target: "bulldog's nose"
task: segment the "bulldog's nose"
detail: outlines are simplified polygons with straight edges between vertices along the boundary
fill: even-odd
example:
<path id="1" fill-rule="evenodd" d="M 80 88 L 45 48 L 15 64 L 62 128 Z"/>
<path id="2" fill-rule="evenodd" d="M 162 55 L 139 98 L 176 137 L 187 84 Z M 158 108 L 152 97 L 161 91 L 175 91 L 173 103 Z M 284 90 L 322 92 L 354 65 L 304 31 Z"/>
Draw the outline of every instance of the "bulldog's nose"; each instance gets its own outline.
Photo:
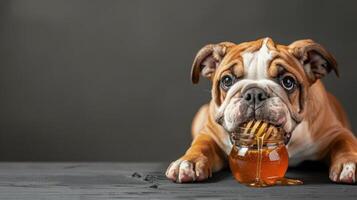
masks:
<path id="1" fill-rule="evenodd" d="M 248 103 L 255 106 L 256 107 L 258 106 L 267 99 L 269 98 L 269 96 L 263 89 L 254 87 L 254 88 L 247 89 L 243 95 L 244 100 Z"/>

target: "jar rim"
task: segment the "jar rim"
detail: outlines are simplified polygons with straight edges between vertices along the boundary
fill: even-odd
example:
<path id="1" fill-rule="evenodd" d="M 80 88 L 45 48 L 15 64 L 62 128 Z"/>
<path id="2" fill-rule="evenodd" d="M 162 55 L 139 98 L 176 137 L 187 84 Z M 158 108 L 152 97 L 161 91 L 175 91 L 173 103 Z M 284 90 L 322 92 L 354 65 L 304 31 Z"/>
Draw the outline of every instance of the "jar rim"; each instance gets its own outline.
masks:
<path id="1" fill-rule="evenodd" d="M 279 130 L 274 133 L 269 135 L 262 134 L 262 136 L 258 137 L 253 133 L 251 132 L 235 132 L 231 133 L 231 137 L 230 138 L 233 145 L 242 145 L 249 146 L 256 145 L 258 141 L 259 138 L 263 144 L 261 145 L 265 146 L 268 144 L 272 145 L 277 144 L 284 144 L 285 142 L 285 132 L 281 129 L 277 129 Z"/>

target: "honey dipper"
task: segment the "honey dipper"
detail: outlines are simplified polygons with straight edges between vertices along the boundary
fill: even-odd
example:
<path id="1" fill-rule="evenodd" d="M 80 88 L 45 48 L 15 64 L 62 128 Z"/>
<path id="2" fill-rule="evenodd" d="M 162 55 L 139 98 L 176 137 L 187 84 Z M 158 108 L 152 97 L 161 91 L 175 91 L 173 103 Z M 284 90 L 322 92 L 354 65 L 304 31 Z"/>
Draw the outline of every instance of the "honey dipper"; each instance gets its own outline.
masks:
<path id="1" fill-rule="evenodd" d="M 269 123 L 259 120 L 252 120 L 244 124 L 239 133 L 234 133 L 232 136 L 232 140 L 235 141 L 239 140 L 239 141 L 244 143 L 248 145 L 255 143 L 258 138 L 260 138 L 266 141 L 270 141 L 279 140 L 283 135 L 278 133 L 281 133 L 281 130 L 275 126 Z"/>
<path id="2" fill-rule="evenodd" d="M 244 127 L 244 131 L 243 134 L 250 134 L 252 138 L 257 139 L 255 138 L 261 137 L 265 140 L 277 138 L 279 132 L 278 128 L 273 125 L 263 121 L 259 120 L 251 120 L 253 121 L 249 121 Z"/>

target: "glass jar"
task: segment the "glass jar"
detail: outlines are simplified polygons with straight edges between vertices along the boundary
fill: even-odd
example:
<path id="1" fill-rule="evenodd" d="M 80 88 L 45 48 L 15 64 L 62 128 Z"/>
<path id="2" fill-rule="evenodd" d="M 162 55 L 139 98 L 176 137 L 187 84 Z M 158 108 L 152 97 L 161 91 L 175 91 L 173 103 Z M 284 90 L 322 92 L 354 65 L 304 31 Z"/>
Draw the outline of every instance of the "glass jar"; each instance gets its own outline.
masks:
<path id="1" fill-rule="evenodd" d="M 235 179 L 242 183 L 252 186 L 258 186 L 256 187 L 274 185 L 277 181 L 281 181 L 285 175 L 288 167 L 288 153 L 284 143 L 284 135 L 281 129 L 276 128 L 271 134 L 256 136 L 256 133 L 252 133 L 243 129 L 239 130 L 238 133 L 233 133 L 231 136 L 233 147 L 229 156 L 229 163 L 233 176 L 234 174 Z"/>

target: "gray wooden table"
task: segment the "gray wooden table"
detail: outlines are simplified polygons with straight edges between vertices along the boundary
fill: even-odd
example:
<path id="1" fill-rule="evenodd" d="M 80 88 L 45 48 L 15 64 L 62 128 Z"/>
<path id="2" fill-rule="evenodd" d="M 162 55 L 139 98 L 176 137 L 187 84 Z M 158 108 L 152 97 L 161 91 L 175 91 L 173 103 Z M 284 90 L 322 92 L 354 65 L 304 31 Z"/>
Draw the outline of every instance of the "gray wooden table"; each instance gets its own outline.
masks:
<path id="1" fill-rule="evenodd" d="M 325 168 L 317 167 L 313 164 L 297 169 L 289 169 L 288 176 L 303 179 L 306 183 L 301 186 L 272 187 L 259 189 L 251 188 L 238 184 L 227 170 L 216 174 L 210 181 L 204 183 L 186 184 L 175 184 L 165 178 L 163 173 L 168 163 L 0 163 L 0 199 L 32 199 L 36 200 L 41 199 L 263 199 L 280 199 L 289 200 L 301 198 L 308 199 L 357 199 L 357 185 L 350 185 L 334 184 L 329 181 L 327 177 L 327 172 Z"/>

